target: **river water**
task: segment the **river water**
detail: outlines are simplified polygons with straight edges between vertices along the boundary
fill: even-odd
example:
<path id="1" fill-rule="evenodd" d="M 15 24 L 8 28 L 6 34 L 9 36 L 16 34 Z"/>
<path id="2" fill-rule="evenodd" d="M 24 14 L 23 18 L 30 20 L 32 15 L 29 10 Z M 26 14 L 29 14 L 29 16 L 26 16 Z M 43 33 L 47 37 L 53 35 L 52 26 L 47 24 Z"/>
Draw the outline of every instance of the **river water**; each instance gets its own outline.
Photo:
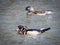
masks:
<path id="1" fill-rule="evenodd" d="M 59 26 L 60 22 L 60 4 L 59 6 L 60 2 L 59 0 L 1 0 L 0 3 L 1 1 L 0 6 L 0 45 L 60 45 L 60 24 Z M 35 36 L 23 35 L 23 36 L 16 34 L 18 33 L 14 30 L 16 29 L 18 25 L 28 26 L 26 27 L 31 28 L 38 28 L 36 29 L 40 28 L 45 27 L 43 28 L 51 27 L 51 30 L 48 31 L 42 34 Z M 27 17 L 25 9 L 26 5 L 27 7 L 28 5 L 32 6 L 36 9 L 34 10 L 49 10 L 53 11 L 53 14 L 44 16 L 32 15 Z"/>

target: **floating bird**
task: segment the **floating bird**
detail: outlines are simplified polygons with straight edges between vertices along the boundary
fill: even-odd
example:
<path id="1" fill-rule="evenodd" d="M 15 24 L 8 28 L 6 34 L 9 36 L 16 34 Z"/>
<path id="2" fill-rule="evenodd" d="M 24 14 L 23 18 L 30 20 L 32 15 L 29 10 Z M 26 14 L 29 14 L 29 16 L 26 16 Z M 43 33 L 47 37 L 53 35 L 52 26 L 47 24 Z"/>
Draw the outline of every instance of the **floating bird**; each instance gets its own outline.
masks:
<path id="1" fill-rule="evenodd" d="M 50 14 L 52 14 L 52 11 L 48 10 L 47 10 L 35 11 L 33 7 L 32 6 L 28 6 L 24 9 L 27 11 L 27 15 L 37 15 L 44 16 Z"/>
<path id="2" fill-rule="evenodd" d="M 32 35 L 36 35 L 44 33 L 46 31 L 50 30 L 50 27 L 46 28 L 34 29 L 25 28 L 24 26 L 20 25 L 19 25 L 17 29 L 16 29 L 18 33 L 18 34 L 23 35 L 28 35 L 26 34 Z"/>

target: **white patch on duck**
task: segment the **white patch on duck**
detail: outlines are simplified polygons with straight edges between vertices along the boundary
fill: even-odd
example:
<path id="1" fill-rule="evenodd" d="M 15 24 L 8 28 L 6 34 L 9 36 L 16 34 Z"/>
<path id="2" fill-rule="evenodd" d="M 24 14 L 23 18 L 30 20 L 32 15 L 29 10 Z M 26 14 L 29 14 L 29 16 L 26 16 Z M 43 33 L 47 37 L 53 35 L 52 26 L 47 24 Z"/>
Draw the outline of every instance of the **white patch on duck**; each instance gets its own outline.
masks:
<path id="1" fill-rule="evenodd" d="M 46 14 L 52 14 L 54 12 L 50 11 L 46 11 Z"/>
<path id="2" fill-rule="evenodd" d="M 41 33 L 42 32 L 34 31 L 29 31 L 28 30 L 27 35 L 37 35 Z"/>

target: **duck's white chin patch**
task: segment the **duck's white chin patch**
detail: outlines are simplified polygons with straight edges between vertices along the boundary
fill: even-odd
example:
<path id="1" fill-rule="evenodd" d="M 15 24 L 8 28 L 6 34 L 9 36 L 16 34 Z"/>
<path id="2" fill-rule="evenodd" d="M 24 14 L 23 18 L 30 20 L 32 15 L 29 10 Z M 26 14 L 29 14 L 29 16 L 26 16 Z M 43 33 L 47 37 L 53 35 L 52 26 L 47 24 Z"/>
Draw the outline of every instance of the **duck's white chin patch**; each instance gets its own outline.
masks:
<path id="1" fill-rule="evenodd" d="M 40 34 L 40 32 L 34 31 L 28 31 L 27 34 L 30 35 L 36 35 Z"/>

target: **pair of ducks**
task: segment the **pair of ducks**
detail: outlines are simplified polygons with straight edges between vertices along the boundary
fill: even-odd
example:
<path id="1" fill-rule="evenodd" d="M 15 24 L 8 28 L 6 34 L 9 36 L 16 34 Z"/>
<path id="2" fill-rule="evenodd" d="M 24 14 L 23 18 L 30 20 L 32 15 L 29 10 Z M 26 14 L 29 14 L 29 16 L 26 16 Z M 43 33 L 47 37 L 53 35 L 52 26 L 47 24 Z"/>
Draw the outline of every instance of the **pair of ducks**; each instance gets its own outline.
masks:
<path id="1" fill-rule="evenodd" d="M 29 34 L 30 35 L 36 35 L 41 33 L 45 33 L 43 32 L 50 30 L 50 27 L 46 28 L 34 29 L 25 28 L 24 26 L 20 25 L 19 25 L 17 29 L 18 34 L 23 35 Z M 48 10 L 36 11 L 33 10 L 35 9 L 31 6 L 27 6 L 25 10 L 27 11 L 27 15 L 37 15 L 44 16 L 48 14 L 52 14 L 52 12 Z"/>

